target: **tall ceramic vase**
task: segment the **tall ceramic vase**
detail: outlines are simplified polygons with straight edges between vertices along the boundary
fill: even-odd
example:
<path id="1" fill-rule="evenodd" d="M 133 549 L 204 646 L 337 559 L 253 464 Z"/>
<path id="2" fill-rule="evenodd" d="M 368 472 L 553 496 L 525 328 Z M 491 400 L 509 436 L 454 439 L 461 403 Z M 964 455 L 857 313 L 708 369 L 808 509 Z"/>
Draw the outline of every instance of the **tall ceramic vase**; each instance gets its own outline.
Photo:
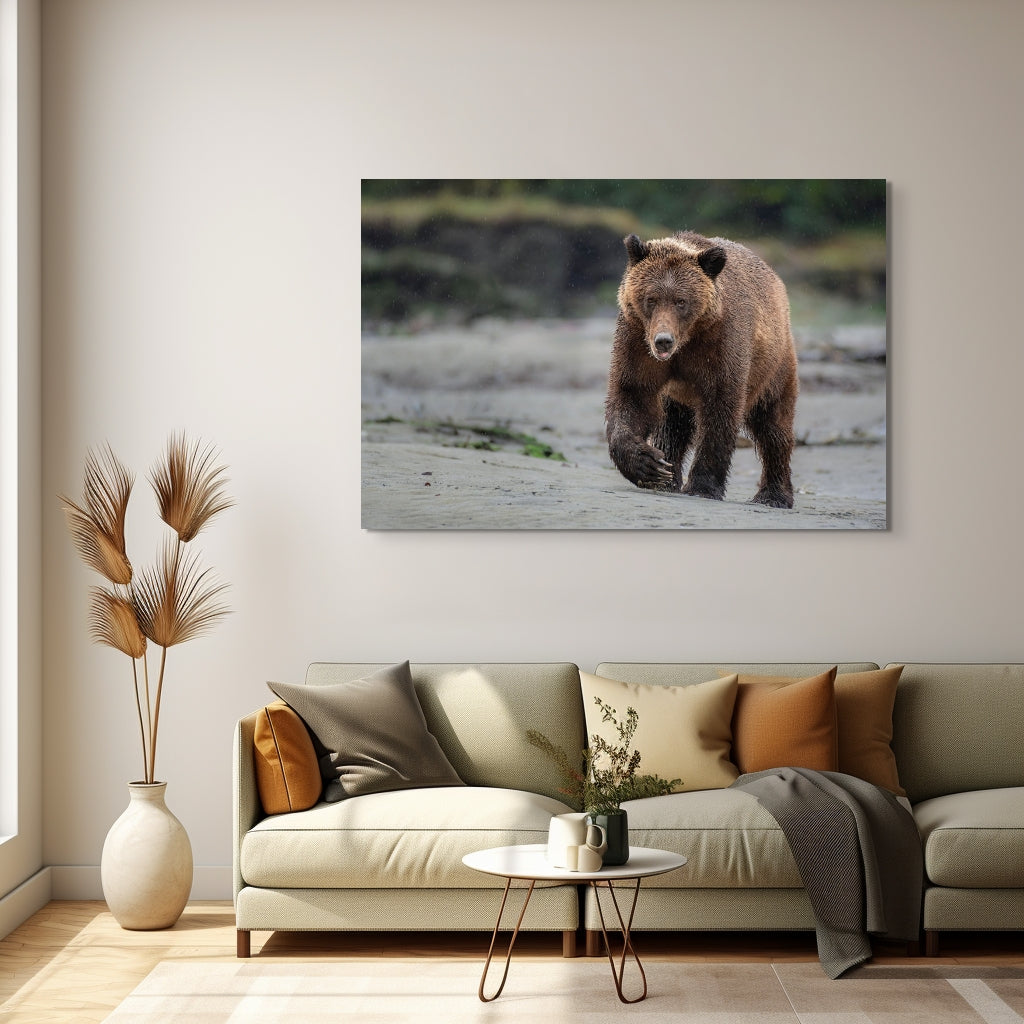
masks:
<path id="1" fill-rule="evenodd" d="M 131 930 L 153 930 L 171 927 L 179 918 L 188 900 L 193 879 L 193 863 L 191 846 L 184 828 L 165 803 L 166 783 L 129 783 L 130 802 L 127 808 L 111 827 L 104 844 L 101 859 L 101 877 L 104 896 L 110 910 L 121 927 Z"/>

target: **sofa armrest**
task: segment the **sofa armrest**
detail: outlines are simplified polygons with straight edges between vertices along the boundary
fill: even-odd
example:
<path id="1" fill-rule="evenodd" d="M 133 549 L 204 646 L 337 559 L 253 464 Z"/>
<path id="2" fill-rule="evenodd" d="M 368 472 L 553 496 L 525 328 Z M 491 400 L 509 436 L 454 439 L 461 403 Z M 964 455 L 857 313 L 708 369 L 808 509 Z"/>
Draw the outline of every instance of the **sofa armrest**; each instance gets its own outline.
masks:
<path id="1" fill-rule="evenodd" d="M 233 859 L 234 893 L 235 897 L 245 885 L 240 868 L 241 846 L 245 835 L 264 815 L 257 788 L 253 758 L 255 725 L 260 711 L 255 711 L 237 722 L 234 735 L 233 782 Z"/>

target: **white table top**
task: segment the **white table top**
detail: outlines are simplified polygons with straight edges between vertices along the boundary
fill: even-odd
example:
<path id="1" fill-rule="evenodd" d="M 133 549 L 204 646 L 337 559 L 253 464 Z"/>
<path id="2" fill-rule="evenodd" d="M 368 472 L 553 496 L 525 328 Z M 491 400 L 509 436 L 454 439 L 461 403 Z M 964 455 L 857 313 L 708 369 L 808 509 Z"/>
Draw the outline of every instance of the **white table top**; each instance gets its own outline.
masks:
<path id="1" fill-rule="evenodd" d="M 659 849 L 631 847 L 629 859 L 624 865 L 602 867 L 598 872 L 572 871 L 566 868 L 553 866 L 546 859 L 546 844 L 501 847 L 477 851 L 463 856 L 463 863 L 473 869 L 510 878 L 546 881 L 583 882 L 641 878 L 669 872 L 685 865 L 687 857 Z"/>

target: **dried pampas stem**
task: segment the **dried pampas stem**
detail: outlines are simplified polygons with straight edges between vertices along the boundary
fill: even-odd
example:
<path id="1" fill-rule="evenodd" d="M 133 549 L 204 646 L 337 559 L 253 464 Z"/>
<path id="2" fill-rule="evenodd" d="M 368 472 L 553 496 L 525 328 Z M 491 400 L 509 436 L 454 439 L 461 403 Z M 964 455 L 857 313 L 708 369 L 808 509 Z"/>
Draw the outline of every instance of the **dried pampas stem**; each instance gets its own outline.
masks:
<path id="1" fill-rule="evenodd" d="M 134 478 L 107 445 L 86 455 L 84 493 L 81 504 L 61 495 L 66 519 L 75 547 L 86 563 L 118 587 L 115 591 L 94 587 L 88 620 L 92 638 L 127 654 L 132 660 L 135 701 L 141 737 L 145 783 L 153 783 L 163 681 L 168 648 L 205 633 L 229 612 L 219 597 L 228 588 L 211 577 L 209 569 L 200 570 L 197 555 L 183 556 L 183 547 L 217 514 L 235 503 L 223 493 L 225 467 L 213 465 L 214 449 L 191 441 L 183 434 L 170 437 L 164 458 L 150 475 L 162 518 L 177 535 L 166 540 L 156 566 L 135 576 L 125 550 L 125 516 Z M 153 702 L 147 659 L 148 640 L 161 647 L 160 669 Z M 143 669 L 141 681 L 137 663 L 141 658 Z"/>
<path id="2" fill-rule="evenodd" d="M 131 599 L 136 611 L 141 629 L 148 639 L 165 648 L 182 643 L 206 632 L 229 612 L 226 607 L 217 600 L 227 588 L 226 584 L 214 583 L 209 579 L 212 569 L 198 570 L 198 555 L 184 555 L 180 541 L 169 540 L 164 544 L 157 566 L 139 572 L 131 588 Z"/>
<path id="3" fill-rule="evenodd" d="M 86 563 L 113 583 L 128 584 L 132 577 L 132 567 L 126 555 L 125 534 L 125 517 L 134 477 L 118 459 L 108 444 L 98 452 L 91 450 L 87 453 L 84 478 L 84 497 L 81 505 L 62 495 L 66 520 L 75 546 Z"/>
<path id="4" fill-rule="evenodd" d="M 215 453 L 213 446 L 190 441 L 183 433 L 170 437 L 163 459 L 151 471 L 150 481 L 156 493 L 161 517 L 177 534 L 182 543 L 190 542 L 215 515 L 234 504 L 223 492 L 225 467 L 212 465 Z"/>
<path id="5" fill-rule="evenodd" d="M 134 606 L 127 598 L 98 587 L 93 589 L 89 617 L 90 634 L 95 641 L 109 645 L 135 659 L 143 657 L 146 649 L 146 638 L 139 625 Z"/>
<path id="6" fill-rule="evenodd" d="M 133 659 L 132 663 L 133 671 L 134 694 L 136 703 L 143 759 L 143 781 L 149 783 L 153 781 L 150 775 L 149 761 L 147 750 L 147 733 L 143 718 L 137 665 L 137 661 Z"/>
<path id="7" fill-rule="evenodd" d="M 158 730 L 167 649 L 204 633 L 230 612 L 218 599 L 228 586 L 208 580 L 211 569 L 199 570 L 197 555 L 184 555 L 182 541 L 169 539 L 164 545 L 156 568 L 143 570 L 132 584 L 131 597 L 143 634 L 162 648 L 160 665 L 150 731 L 149 774 L 155 770 L 156 739 Z"/>

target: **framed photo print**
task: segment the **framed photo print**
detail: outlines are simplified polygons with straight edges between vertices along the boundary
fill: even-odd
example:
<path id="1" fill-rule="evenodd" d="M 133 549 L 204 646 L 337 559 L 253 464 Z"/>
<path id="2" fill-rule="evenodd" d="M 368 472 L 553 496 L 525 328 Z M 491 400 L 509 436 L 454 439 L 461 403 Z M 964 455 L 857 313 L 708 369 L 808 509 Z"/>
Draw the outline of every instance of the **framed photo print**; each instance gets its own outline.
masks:
<path id="1" fill-rule="evenodd" d="M 881 530 L 887 529 L 887 191 L 884 179 L 692 180 L 365 179 L 362 184 L 362 526 L 371 530 L 621 530 L 626 529 Z"/>

